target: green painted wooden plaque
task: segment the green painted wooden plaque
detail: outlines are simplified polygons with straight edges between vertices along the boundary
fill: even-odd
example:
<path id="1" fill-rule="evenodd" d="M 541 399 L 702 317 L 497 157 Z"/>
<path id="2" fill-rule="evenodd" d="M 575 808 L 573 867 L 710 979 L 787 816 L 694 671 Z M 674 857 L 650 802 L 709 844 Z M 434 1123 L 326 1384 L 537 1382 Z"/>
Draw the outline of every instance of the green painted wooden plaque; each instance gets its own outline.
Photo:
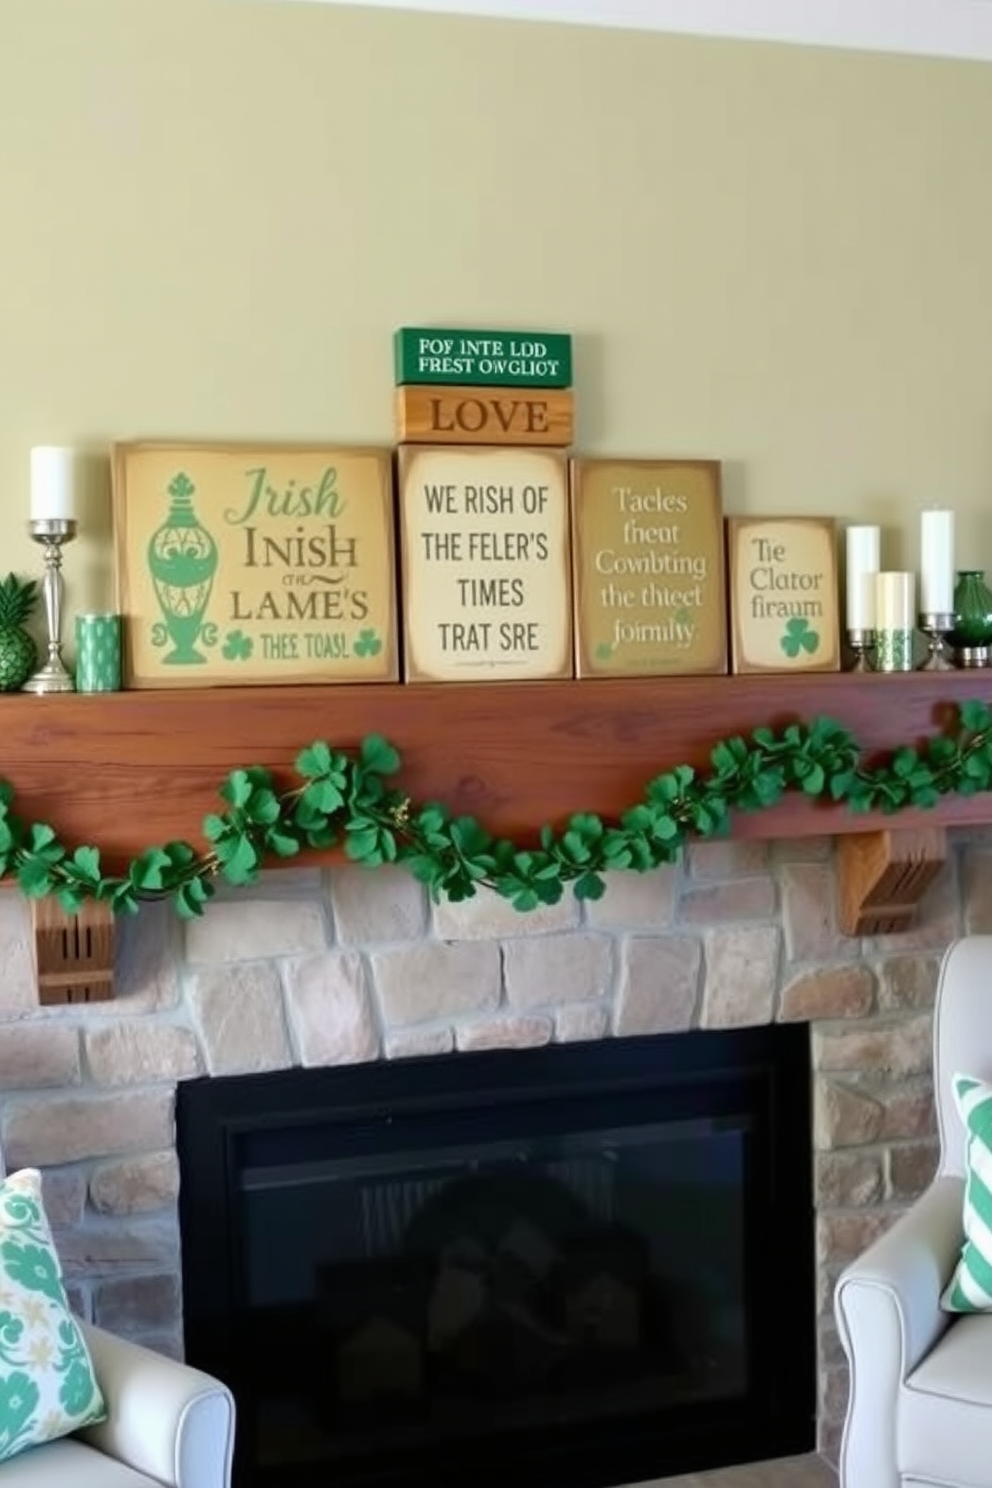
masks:
<path id="1" fill-rule="evenodd" d="M 570 334 L 540 332 L 430 328 L 402 328 L 394 334 L 395 384 L 438 384 L 480 386 L 565 388 L 572 386 L 572 350 Z"/>

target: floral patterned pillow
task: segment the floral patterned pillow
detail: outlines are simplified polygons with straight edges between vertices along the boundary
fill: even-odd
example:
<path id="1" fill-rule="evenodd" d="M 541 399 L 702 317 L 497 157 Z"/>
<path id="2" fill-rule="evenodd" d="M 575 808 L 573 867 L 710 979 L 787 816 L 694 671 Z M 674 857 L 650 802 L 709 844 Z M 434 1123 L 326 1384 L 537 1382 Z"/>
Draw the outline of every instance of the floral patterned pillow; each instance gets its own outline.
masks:
<path id="1" fill-rule="evenodd" d="M 59 1263 L 42 1201 L 40 1172 L 26 1168 L 7 1177 L 0 1185 L 0 1461 L 28 1448 L 68 1434 L 83 1426 L 106 1418 L 106 1411 L 83 1335 L 69 1311 Z"/>

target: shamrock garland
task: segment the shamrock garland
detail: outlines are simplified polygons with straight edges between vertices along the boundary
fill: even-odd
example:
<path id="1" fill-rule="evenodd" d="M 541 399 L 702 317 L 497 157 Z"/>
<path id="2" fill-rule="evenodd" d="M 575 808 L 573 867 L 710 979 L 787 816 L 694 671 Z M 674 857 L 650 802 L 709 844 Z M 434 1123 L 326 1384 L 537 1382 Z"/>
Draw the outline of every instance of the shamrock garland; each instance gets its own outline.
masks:
<path id="1" fill-rule="evenodd" d="M 363 865 L 404 864 L 439 899 L 464 900 L 485 884 L 522 911 L 559 901 L 567 883 L 579 899 L 602 896 L 606 871 L 623 869 L 643 872 L 673 861 L 687 840 L 727 832 L 732 810 L 752 811 L 771 807 L 792 789 L 861 812 L 933 807 L 944 796 L 973 794 L 992 789 L 992 711 L 982 702 L 961 704 L 953 728 L 918 747 L 902 746 L 878 766 L 864 766 L 857 741 L 839 723 L 824 717 L 720 741 L 711 750 L 708 773 L 683 764 L 657 775 L 645 787 L 643 798 L 610 824 L 588 811 L 573 815 L 560 833 L 545 825 L 530 848 L 493 837 L 475 818 L 452 815 L 441 803 L 419 805 L 385 782 L 401 768 L 398 752 L 380 735 L 367 736 L 354 757 L 319 740 L 301 751 L 294 764 L 301 783 L 280 794 L 269 771 L 257 766 L 232 771 L 219 790 L 227 809 L 207 816 L 202 826 L 211 849 L 202 853 L 183 840 L 145 849 L 121 876 L 104 876 L 96 846 L 65 847 L 48 824 L 24 825 L 13 812 L 14 789 L 0 780 L 0 881 L 11 877 L 29 898 L 54 894 L 69 912 L 91 897 L 111 902 L 116 911 L 136 912 L 142 899 L 171 897 L 182 917 L 201 915 L 220 878 L 233 885 L 251 884 L 267 861 L 342 843 L 347 857 Z"/>

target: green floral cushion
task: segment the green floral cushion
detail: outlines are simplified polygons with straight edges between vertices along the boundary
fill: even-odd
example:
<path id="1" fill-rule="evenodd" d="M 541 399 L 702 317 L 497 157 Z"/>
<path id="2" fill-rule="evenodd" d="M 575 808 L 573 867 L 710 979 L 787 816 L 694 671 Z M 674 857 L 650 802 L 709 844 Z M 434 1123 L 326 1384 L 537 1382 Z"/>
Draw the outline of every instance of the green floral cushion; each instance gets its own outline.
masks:
<path id="1" fill-rule="evenodd" d="M 82 1333 L 70 1313 L 61 1275 L 61 1270 L 42 1202 L 40 1172 L 26 1168 L 7 1177 L 0 1185 L 0 1461 L 28 1448 L 55 1439 L 106 1417 L 105 1406 Z"/>

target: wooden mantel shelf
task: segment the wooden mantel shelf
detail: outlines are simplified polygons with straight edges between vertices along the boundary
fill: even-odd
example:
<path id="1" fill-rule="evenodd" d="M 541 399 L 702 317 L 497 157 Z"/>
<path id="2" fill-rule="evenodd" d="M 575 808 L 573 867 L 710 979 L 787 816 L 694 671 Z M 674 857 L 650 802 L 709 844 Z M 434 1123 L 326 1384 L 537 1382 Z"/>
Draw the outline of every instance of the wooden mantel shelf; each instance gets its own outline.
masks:
<path id="1" fill-rule="evenodd" d="M 86 696 L 0 696 L 0 776 L 14 786 L 18 816 L 51 823 L 67 843 L 93 842 L 101 847 L 106 868 L 114 869 L 151 844 L 181 837 L 200 845 L 202 817 L 217 806 L 217 789 L 230 769 L 263 764 L 287 782 L 298 750 L 318 738 L 346 748 L 373 731 L 389 737 L 403 755 L 402 785 L 416 801 L 435 799 L 479 818 L 489 829 L 525 840 L 544 822 L 561 823 L 572 811 L 591 810 L 611 818 L 636 800 L 652 775 L 682 762 L 705 768 L 712 744 L 730 735 L 827 714 L 850 729 L 871 757 L 922 738 L 947 724 L 956 703 L 992 695 L 992 681 L 981 672 L 917 673 L 901 675 L 818 675 L 407 686 L 391 685 L 140 691 Z M 874 819 L 793 797 L 771 810 L 735 818 L 736 835 L 764 838 L 903 830 L 992 821 L 992 795 L 942 802 L 935 810 Z"/>

